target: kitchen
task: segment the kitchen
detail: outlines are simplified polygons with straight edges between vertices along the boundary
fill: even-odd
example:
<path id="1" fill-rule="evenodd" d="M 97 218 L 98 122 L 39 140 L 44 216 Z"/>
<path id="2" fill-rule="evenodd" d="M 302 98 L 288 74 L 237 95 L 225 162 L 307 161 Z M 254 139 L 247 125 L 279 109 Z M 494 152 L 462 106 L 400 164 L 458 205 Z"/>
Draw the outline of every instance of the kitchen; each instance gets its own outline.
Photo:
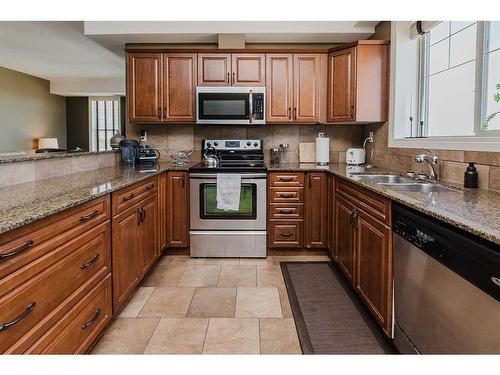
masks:
<path id="1" fill-rule="evenodd" d="M 500 21 L 442 21 L 221 22 L 169 21 L 0 21 L 4 56 L 0 58 L 0 110 L 6 133 L 0 147 L 0 352 L 4 354 L 108 354 L 365 354 L 496 354 L 500 354 L 500 317 L 500 177 L 498 79 Z M 47 36 L 36 48 L 25 47 L 38 33 Z M 68 52 L 85 51 L 86 70 L 76 64 L 80 55 Z M 57 52 L 60 60 L 48 58 Z"/>

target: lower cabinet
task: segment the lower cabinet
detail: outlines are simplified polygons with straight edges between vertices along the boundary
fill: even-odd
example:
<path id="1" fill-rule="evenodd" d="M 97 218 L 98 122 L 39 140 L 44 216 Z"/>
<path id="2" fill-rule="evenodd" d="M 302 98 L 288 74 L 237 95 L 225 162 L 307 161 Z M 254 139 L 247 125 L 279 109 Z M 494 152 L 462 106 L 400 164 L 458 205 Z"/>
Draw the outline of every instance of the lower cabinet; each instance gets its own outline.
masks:
<path id="1" fill-rule="evenodd" d="M 305 190 L 305 196 L 306 216 L 305 218 L 306 248 L 327 248 L 328 244 L 327 243 L 328 236 L 327 235 L 328 194 L 327 190 L 328 186 L 326 173 L 322 172 L 310 172 L 306 174 L 307 184 Z"/>
<path id="2" fill-rule="evenodd" d="M 392 336 L 392 279 L 393 275 L 392 266 L 392 231 L 390 225 L 390 201 L 374 193 L 337 179 L 335 189 L 335 219 L 334 260 L 350 282 L 387 335 Z"/>
<path id="3" fill-rule="evenodd" d="M 113 217 L 112 222 L 112 250 L 113 300 L 113 310 L 115 314 L 119 312 L 132 293 L 139 282 L 160 255 L 158 243 L 158 197 L 155 190 L 151 190 L 150 194 L 146 195 L 143 199 Z"/>
<path id="4" fill-rule="evenodd" d="M 176 248 L 182 248 L 189 247 L 189 177 L 187 172 L 179 171 L 172 171 L 167 173 L 166 218 L 167 223 L 166 240 L 167 247 Z"/>

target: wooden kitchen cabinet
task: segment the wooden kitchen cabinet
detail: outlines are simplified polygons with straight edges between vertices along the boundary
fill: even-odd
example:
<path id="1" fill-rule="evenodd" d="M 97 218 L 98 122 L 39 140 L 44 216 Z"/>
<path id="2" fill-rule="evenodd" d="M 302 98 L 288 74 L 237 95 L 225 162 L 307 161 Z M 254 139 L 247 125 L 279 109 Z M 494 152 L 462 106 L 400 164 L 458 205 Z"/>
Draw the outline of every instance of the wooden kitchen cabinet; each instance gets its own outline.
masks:
<path id="1" fill-rule="evenodd" d="M 167 214 L 167 231 L 166 235 L 167 239 L 167 247 L 180 248 L 189 246 L 189 180 L 188 173 L 180 171 L 172 171 L 167 173 L 167 195 L 166 202 L 167 206 L 166 210 Z"/>
<path id="2" fill-rule="evenodd" d="M 198 86 L 231 86 L 231 54 L 217 53 L 198 53 Z"/>
<path id="3" fill-rule="evenodd" d="M 334 175 L 328 174 L 328 184 L 327 188 L 328 200 L 328 222 L 327 226 L 328 238 L 328 245 L 329 255 L 332 260 L 334 259 L 334 248 L 335 240 L 334 242 L 335 230 L 335 180 Z"/>
<path id="4" fill-rule="evenodd" d="M 306 209 L 305 226 L 306 238 L 305 242 L 307 248 L 327 248 L 327 233 L 328 195 L 327 186 L 328 188 L 327 175 L 323 172 L 310 172 L 306 174 L 307 184 L 305 190 L 305 201 Z"/>
<path id="5" fill-rule="evenodd" d="M 389 200 L 367 190 L 337 179 L 336 183 L 334 260 L 350 282 L 387 335 L 390 337 L 392 333 L 392 260 L 392 246 L 391 213 Z"/>
<path id="6" fill-rule="evenodd" d="M 158 178 L 158 234 L 159 242 L 158 240 L 159 250 L 160 254 L 166 246 L 166 241 L 167 223 L 166 219 L 167 215 L 167 172 L 163 172 Z"/>
<path id="7" fill-rule="evenodd" d="M 196 54 L 188 53 L 165 53 L 163 56 L 163 84 L 162 89 L 163 107 L 162 111 L 163 115 L 163 121 L 168 122 L 194 122 L 196 119 L 196 92 L 197 70 L 197 58 Z"/>
<path id="8" fill-rule="evenodd" d="M 360 210 L 356 218 L 357 234 L 357 244 L 356 275 L 355 286 L 359 294 L 384 330 L 390 335 L 391 330 L 392 284 L 392 256 L 391 252 L 392 236 L 392 232 L 390 227 L 373 218 Z"/>
<path id="9" fill-rule="evenodd" d="M 349 123 L 364 122 L 383 122 L 387 120 L 388 102 L 389 56 L 389 46 L 387 41 L 375 40 L 365 40 L 330 49 L 328 59 L 327 122 Z"/>
<path id="10" fill-rule="evenodd" d="M 336 197 L 335 214 L 335 242 L 334 259 L 351 283 L 354 281 L 355 241 L 355 229 L 352 223 L 352 219 L 354 211 L 354 205 L 338 196 Z"/>
<path id="11" fill-rule="evenodd" d="M 302 123 L 315 123 L 319 122 L 320 98 L 321 58 L 320 54 L 266 54 L 267 122 L 274 123 L 289 123 L 293 122 Z"/>
<path id="12" fill-rule="evenodd" d="M 159 123 L 163 122 L 162 113 L 162 103 L 163 79 L 162 68 L 163 66 L 161 53 L 129 53 L 127 64 L 127 96 L 126 94 L 129 122 L 136 122 Z"/>
<path id="13" fill-rule="evenodd" d="M 153 177 L 112 193 L 112 204 L 114 217 L 112 219 L 112 255 L 113 265 L 112 269 L 113 283 L 113 308 L 114 314 L 118 313 L 127 301 L 142 278 L 160 255 L 158 243 L 158 209 L 157 178 Z M 126 206 L 122 207 L 117 203 L 121 203 Z"/>
<path id="14" fill-rule="evenodd" d="M 138 53 L 128 53 L 127 72 L 127 105 L 129 122 L 148 123 L 181 122 L 192 122 L 196 121 L 195 110 L 195 95 L 197 72 L 196 54 L 180 53 Z"/>
<path id="15" fill-rule="evenodd" d="M 288 123 L 292 122 L 293 100 L 293 54 L 266 54 L 266 110 L 267 122 L 278 123 Z"/>
<path id="16" fill-rule="evenodd" d="M 265 86 L 265 54 L 245 53 L 247 54 L 232 54 L 231 58 L 232 64 L 231 69 L 232 67 L 231 82 L 232 86 L 246 86 L 250 87 Z"/>

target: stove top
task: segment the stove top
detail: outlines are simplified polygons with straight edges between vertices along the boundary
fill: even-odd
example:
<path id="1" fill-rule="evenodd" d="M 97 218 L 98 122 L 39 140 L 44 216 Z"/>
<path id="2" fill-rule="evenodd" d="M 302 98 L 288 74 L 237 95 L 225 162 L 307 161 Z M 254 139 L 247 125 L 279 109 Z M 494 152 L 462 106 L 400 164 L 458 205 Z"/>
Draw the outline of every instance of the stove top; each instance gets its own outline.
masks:
<path id="1" fill-rule="evenodd" d="M 263 140 L 202 140 L 202 156 L 206 153 L 216 154 L 220 160 L 218 167 L 205 166 L 202 162 L 190 168 L 190 172 L 211 172 L 215 173 L 220 172 L 265 172 L 267 169 L 264 162 L 263 145 Z"/>

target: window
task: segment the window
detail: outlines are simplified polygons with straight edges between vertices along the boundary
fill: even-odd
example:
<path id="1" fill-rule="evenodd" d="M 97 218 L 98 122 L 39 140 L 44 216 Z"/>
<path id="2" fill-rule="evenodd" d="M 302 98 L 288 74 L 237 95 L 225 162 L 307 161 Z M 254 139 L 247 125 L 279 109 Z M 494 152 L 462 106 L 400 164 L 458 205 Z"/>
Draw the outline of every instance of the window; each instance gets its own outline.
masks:
<path id="1" fill-rule="evenodd" d="M 487 150 L 497 151 L 500 146 L 500 21 L 485 22 L 467 21 L 444 21 L 436 23 L 422 35 L 416 37 L 412 30 L 413 25 L 407 22 L 393 22 L 392 65 L 391 125 L 392 133 L 389 145 L 393 147 L 431 147 L 447 149 Z"/>
<path id="2" fill-rule="evenodd" d="M 110 142 L 111 137 L 118 131 L 120 130 L 120 100 L 116 97 L 95 97 L 89 99 L 90 135 L 90 151 L 103 151 L 111 149 Z"/>

